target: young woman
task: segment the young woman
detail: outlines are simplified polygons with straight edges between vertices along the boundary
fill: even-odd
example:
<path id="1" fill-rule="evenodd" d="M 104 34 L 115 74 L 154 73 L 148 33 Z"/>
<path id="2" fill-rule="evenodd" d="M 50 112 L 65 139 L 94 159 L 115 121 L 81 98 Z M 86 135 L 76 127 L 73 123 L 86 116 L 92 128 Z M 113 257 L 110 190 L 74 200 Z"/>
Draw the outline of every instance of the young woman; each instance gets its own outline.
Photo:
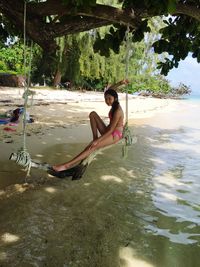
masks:
<path id="1" fill-rule="evenodd" d="M 105 102 L 108 106 L 112 106 L 109 112 L 109 116 L 110 122 L 107 127 L 98 114 L 93 110 L 89 115 L 91 128 L 93 136 L 93 141 L 79 154 L 71 160 L 62 164 L 53 166 L 53 170 L 57 171 L 57 172 L 61 171 L 66 170 L 72 167 L 82 160 L 89 156 L 94 151 L 101 148 L 118 142 L 122 138 L 124 114 L 122 109 L 119 103 L 118 96 L 116 90 L 110 88 L 106 90 L 104 94 Z M 125 79 L 124 84 L 129 83 Z"/>

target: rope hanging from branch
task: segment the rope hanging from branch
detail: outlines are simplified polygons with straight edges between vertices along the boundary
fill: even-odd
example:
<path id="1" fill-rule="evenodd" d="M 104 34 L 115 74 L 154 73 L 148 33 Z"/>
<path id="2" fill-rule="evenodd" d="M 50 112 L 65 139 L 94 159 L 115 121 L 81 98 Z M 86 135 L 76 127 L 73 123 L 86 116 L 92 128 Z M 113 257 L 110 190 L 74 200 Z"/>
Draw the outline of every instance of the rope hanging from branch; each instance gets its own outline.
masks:
<path id="1" fill-rule="evenodd" d="M 23 96 L 24 100 L 24 107 L 23 130 L 23 147 L 16 153 L 11 154 L 10 159 L 16 161 L 19 165 L 24 166 L 27 171 L 27 175 L 29 174 L 31 166 L 45 171 L 51 174 L 60 178 L 64 178 L 71 175 L 73 180 L 81 178 L 87 167 L 93 160 L 97 154 L 99 154 L 102 150 L 107 149 L 113 146 L 113 145 L 100 149 L 91 154 L 85 159 L 80 163 L 74 167 L 65 171 L 57 172 L 53 171 L 50 165 L 48 164 L 39 163 L 32 161 L 30 156 L 26 148 L 26 112 L 27 108 L 28 98 L 31 94 L 33 96 L 32 92 L 29 88 L 30 78 L 31 62 L 31 58 L 29 62 L 28 83 L 25 83 Z M 123 133 L 123 137 L 124 143 L 122 149 L 123 158 L 127 156 L 128 146 L 132 145 L 133 139 L 130 131 L 128 127 L 128 85 L 126 88 L 126 119 L 124 128 Z M 130 48 L 131 41 L 130 30 L 128 24 L 125 37 L 126 44 L 125 67 L 125 77 L 128 81 L 129 73 Z M 24 9 L 24 65 L 26 70 L 26 13 L 26 2 L 25 0 Z M 26 71 L 25 72 L 25 78 L 26 76 Z M 31 55 L 32 57 L 32 52 Z"/>
<path id="2" fill-rule="evenodd" d="M 24 167 L 27 172 L 27 176 L 29 175 L 32 163 L 31 162 L 31 157 L 26 147 L 26 139 L 27 119 L 27 111 L 29 96 L 32 96 L 32 101 L 33 99 L 33 95 L 36 93 L 30 90 L 29 91 L 30 79 L 31 70 L 32 58 L 32 41 L 31 44 L 31 48 L 29 60 L 28 71 L 28 76 L 27 73 L 27 61 L 26 40 L 26 15 L 27 11 L 26 0 L 24 2 L 24 22 L 23 26 L 24 32 L 23 31 L 24 43 L 24 91 L 23 96 L 22 96 L 24 100 L 23 119 L 23 142 L 22 147 L 17 151 L 19 152 L 11 154 L 10 159 L 16 158 L 15 159 L 16 163 Z"/>
<path id="3" fill-rule="evenodd" d="M 123 157 L 126 157 L 127 155 L 127 147 L 131 145 L 132 145 L 133 141 L 130 130 L 128 126 L 128 86 L 126 86 L 126 119 L 123 131 L 123 138 L 125 139 L 125 143 L 122 149 L 122 153 Z M 130 29 L 128 24 L 127 29 L 125 35 L 126 48 L 125 63 L 125 79 L 128 80 L 129 74 L 129 68 L 130 52 L 131 42 Z"/>

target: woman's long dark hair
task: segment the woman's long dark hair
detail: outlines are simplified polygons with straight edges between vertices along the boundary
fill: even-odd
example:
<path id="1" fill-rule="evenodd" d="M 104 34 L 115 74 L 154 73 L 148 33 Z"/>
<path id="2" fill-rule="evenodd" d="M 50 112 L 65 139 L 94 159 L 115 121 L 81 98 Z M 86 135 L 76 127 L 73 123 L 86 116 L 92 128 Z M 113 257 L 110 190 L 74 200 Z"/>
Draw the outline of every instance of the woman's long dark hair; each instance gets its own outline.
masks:
<path id="1" fill-rule="evenodd" d="M 112 105 L 111 112 L 112 117 L 113 117 L 115 112 L 118 108 L 119 106 L 118 95 L 116 91 L 112 89 L 109 89 L 105 91 L 104 96 L 105 97 L 106 95 L 110 95 L 114 97 L 114 101 Z"/>

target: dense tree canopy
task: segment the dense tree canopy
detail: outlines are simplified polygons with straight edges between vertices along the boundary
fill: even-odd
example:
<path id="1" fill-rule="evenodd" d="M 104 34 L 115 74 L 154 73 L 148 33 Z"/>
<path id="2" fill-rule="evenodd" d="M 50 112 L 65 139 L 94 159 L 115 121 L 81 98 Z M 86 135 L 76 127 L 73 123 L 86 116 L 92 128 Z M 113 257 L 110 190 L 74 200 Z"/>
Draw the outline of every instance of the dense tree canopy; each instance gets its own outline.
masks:
<path id="1" fill-rule="evenodd" d="M 178 66 L 178 62 L 186 57 L 189 51 L 200 63 L 200 4 L 199 0 L 135 0 L 103 1 L 111 4 L 110 5 L 94 0 L 48 0 L 44 1 L 37 0 L 33 1 L 27 1 L 27 16 L 26 20 L 27 30 L 27 36 L 38 44 L 48 53 L 53 53 L 57 48 L 56 37 L 85 31 L 103 26 L 111 26 L 109 31 L 105 36 L 103 42 L 101 38 L 97 39 L 95 46 L 96 51 L 100 51 L 101 54 L 107 55 L 110 48 L 117 52 L 119 51 L 119 47 L 124 37 L 127 25 L 129 25 L 133 41 L 141 41 L 144 37 L 144 33 L 150 31 L 148 24 L 148 20 L 155 16 L 163 16 L 166 25 L 161 31 L 161 36 L 160 40 L 155 42 L 153 46 L 156 53 L 168 52 L 171 57 L 165 59 L 165 61 L 160 63 L 161 73 L 167 74 L 168 70 Z M 4 41 L 6 37 L 6 32 L 10 33 L 23 32 L 24 16 L 24 0 L 18 0 L 16 5 L 12 0 L 0 0 L 1 22 L 1 36 Z"/>

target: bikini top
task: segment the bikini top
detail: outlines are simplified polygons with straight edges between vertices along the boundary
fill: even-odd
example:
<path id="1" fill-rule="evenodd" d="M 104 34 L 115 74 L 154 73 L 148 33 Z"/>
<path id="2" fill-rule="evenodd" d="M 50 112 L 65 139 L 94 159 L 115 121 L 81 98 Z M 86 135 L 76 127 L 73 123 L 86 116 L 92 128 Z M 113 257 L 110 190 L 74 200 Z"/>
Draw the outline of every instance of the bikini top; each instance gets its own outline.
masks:
<path id="1" fill-rule="evenodd" d="M 112 118 L 112 114 L 111 109 L 108 114 L 108 116 L 110 120 L 111 123 Z M 122 119 L 122 124 L 121 122 L 118 126 L 118 123 L 116 127 L 123 127 L 123 121 Z"/>
<path id="2" fill-rule="evenodd" d="M 108 114 L 108 116 L 111 122 L 112 118 L 112 114 L 111 109 Z"/>

